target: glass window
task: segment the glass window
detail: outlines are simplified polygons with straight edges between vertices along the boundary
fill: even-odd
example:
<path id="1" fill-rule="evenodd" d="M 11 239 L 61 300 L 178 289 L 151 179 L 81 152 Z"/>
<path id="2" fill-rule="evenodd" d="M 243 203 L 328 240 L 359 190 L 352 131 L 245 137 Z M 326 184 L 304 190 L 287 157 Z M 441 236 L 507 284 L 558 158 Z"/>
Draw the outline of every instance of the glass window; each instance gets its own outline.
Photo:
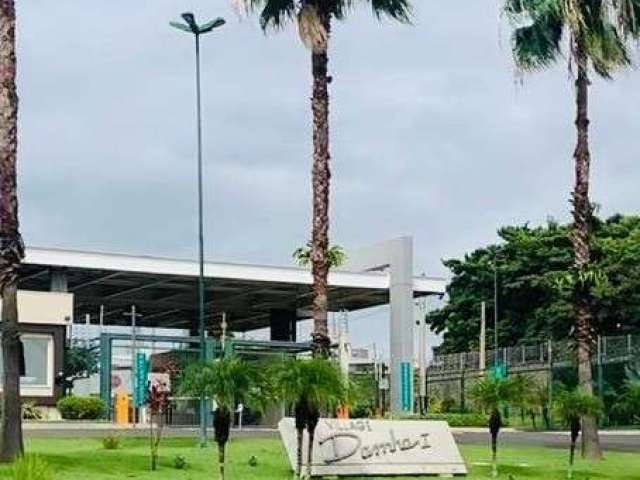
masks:
<path id="1" fill-rule="evenodd" d="M 51 385 L 50 372 L 52 372 L 52 354 L 53 340 L 50 335 L 23 334 L 21 337 L 24 347 L 26 375 L 21 378 L 21 385 L 29 387 L 46 387 Z M 1 350 L 0 351 L 0 375 L 3 370 Z"/>

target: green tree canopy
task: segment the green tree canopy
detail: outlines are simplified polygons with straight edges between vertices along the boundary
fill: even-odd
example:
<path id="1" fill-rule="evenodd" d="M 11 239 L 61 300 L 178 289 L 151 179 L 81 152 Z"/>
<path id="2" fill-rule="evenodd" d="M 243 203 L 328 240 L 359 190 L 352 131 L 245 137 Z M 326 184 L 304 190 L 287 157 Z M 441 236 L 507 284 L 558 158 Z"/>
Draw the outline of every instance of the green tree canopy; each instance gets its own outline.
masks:
<path id="1" fill-rule="evenodd" d="M 477 249 L 460 259 L 445 260 L 444 265 L 451 270 L 452 277 L 447 289 L 449 300 L 446 306 L 429 314 L 428 319 L 434 332 L 445 332 L 441 352 L 463 351 L 477 347 L 480 321 L 480 305 L 483 300 L 487 303 L 487 332 L 489 338 L 493 338 L 493 303 L 494 265 L 497 265 L 499 292 L 499 320 L 498 333 L 500 345 L 506 345 L 566 339 L 573 323 L 570 293 L 558 288 L 558 279 L 569 271 L 573 261 L 572 246 L 569 237 L 569 227 L 550 220 L 545 226 L 532 227 L 528 225 L 503 227 L 497 232 L 502 242 Z M 604 336 L 640 332 L 640 216 L 627 216 L 617 215 L 605 220 L 593 217 L 593 264 L 606 280 L 596 288 L 593 304 L 594 326 Z"/>

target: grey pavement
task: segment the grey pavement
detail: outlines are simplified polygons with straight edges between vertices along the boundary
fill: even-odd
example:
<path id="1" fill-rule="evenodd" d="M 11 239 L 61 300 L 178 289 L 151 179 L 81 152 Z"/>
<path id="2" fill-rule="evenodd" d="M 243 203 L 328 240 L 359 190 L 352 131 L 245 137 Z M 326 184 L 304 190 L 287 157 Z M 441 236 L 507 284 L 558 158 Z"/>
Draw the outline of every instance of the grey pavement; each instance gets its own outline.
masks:
<path id="1" fill-rule="evenodd" d="M 143 426 L 133 427 L 129 426 L 121 427 L 111 423 L 101 422 L 88 423 L 84 422 L 41 422 L 41 423 L 24 423 L 24 431 L 27 438 L 41 437 L 54 438 L 70 438 L 87 437 L 100 438 L 111 433 L 120 436 L 144 436 L 148 434 L 148 429 Z M 566 447 L 568 440 L 568 433 L 560 431 L 554 432 L 540 432 L 520 431 L 510 428 L 506 428 L 501 431 L 499 440 L 504 444 L 556 447 Z M 601 442 L 605 450 L 615 451 L 640 452 L 640 430 L 604 430 L 600 432 Z M 461 444 L 484 444 L 490 442 L 487 428 L 456 428 L 451 429 L 457 442 Z M 232 430 L 232 437 L 276 438 L 278 434 L 277 430 L 272 428 L 262 428 L 246 427 L 241 430 L 236 429 Z M 193 427 L 171 427 L 166 429 L 166 435 L 174 437 L 198 437 L 198 429 Z"/>

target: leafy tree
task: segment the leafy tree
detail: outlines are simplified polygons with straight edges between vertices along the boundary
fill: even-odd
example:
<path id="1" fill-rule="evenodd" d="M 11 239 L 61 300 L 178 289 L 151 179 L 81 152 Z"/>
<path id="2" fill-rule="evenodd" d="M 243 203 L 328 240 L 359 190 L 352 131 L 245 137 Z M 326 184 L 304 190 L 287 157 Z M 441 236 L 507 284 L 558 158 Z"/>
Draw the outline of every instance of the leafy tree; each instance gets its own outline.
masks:
<path id="1" fill-rule="evenodd" d="M 574 331 L 577 350 L 579 384 L 588 395 L 593 393 L 591 364 L 592 334 L 592 297 L 594 285 L 593 276 L 590 226 L 593 209 L 589 196 L 590 167 L 588 103 L 591 70 L 603 78 L 610 79 L 615 71 L 630 64 L 627 39 L 640 33 L 636 23 L 640 10 L 640 3 L 636 0 L 505 0 L 505 12 L 514 24 L 512 47 L 516 65 L 525 72 L 547 69 L 560 58 L 567 58 L 571 68 L 575 73 L 575 97 L 577 142 L 573 157 L 575 162 L 575 183 L 571 198 L 573 221 L 570 238 L 573 246 L 573 264 L 571 270 L 572 297 Z M 583 417 L 583 454 L 591 458 L 602 457 L 595 418 Z"/>
<path id="2" fill-rule="evenodd" d="M 498 334 L 500 346 L 510 346 L 520 343 L 534 343 L 566 339 L 572 327 L 572 298 L 570 290 L 559 289 L 557 279 L 570 270 L 572 262 L 572 247 L 569 236 L 571 227 L 550 220 L 545 226 L 533 227 L 528 225 L 503 227 L 498 232 L 501 243 L 480 248 L 459 259 L 448 259 L 443 263 L 451 270 L 452 278 L 447 288 L 449 300 L 444 307 L 431 313 L 427 318 L 433 330 L 444 335 L 444 344 L 438 349 L 444 353 L 477 349 L 480 321 L 480 303 L 485 300 L 489 305 L 488 318 L 492 317 L 494 261 L 498 258 L 499 316 Z M 615 335 L 640 332 L 640 217 L 616 215 L 604 220 L 592 217 L 592 263 L 606 276 L 606 282 L 594 291 L 592 307 L 594 312 L 593 325 L 601 335 Z M 493 339 L 493 321 L 488 323 L 488 337 Z"/>
<path id="3" fill-rule="evenodd" d="M 310 257 L 313 277 L 313 317 L 314 321 L 313 342 L 315 354 L 328 357 L 330 343 L 327 326 L 329 257 L 327 253 L 329 246 L 329 194 L 330 190 L 329 113 L 329 88 L 332 78 L 328 73 L 329 45 L 333 20 L 341 20 L 345 18 L 353 2 L 352 0 L 233 0 L 239 9 L 246 11 L 259 10 L 261 28 L 265 29 L 282 29 L 287 22 L 296 21 L 302 42 L 311 50 L 311 58 L 313 82 L 311 103 L 313 118 L 313 164 L 312 173 L 313 207 L 311 253 Z M 410 13 L 409 0 L 363 0 L 371 5 L 373 11 L 377 18 L 386 15 L 401 22 L 408 22 Z"/>
<path id="4" fill-rule="evenodd" d="M 556 397 L 555 406 L 557 413 L 563 420 L 570 430 L 570 452 L 569 465 L 567 477 L 572 479 L 576 442 L 581 429 L 581 418 L 588 416 L 596 418 L 602 413 L 602 406 L 600 401 L 589 392 L 584 392 L 580 388 L 572 390 L 561 390 Z"/>
<path id="5" fill-rule="evenodd" d="M 497 477 L 497 442 L 499 433 L 502 426 L 502 416 L 499 410 L 505 405 L 517 401 L 522 394 L 524 386 L 523 377 L 517 376 L 502 379 L 491 376 L 486 376 L 473 385 L 470 391 L 470 397 L 474 403 L 484 411 L 489 414 L 489 428 L 491 436 L 492 458 L 492 476 Z"/>
<path id="6" fill-rule="evenodd" d="M 297 432 L 297 456 L 296 477 L 301 478 L 302 474 L 303 438 L 305 428 L 309 436 L 307 469 L 310 476 L 313 456 L 313 447 L 315 430 L 320 418 L 320 413 L 323 408 L 335 407 L 346 399 L 348 393 L 343 376 L 337 367 L 329 361 L 321 358 L 305 359 L 288 358 L 272 366 L 269 376 L 276 396 L 294 406 L 295 416 L 295 425 Z"/>
<path id="7" fill-rule="evenodd" d="M 159 448 L 166 422 L 166 417 L 169 411 L 170 405 L 170 397 L 171 393 L 168 385 L 164 382 L 155 382 L 149 386 L 147 401 L 150 417 L 150 426 L 149 430 L 150 438 L 151 470 L 154 471 L 157 469 L 157 465 L 159 453 Z"/>
<path id="8" fill-rule="evenodd" d="M 22 352 L 18 330 L 17 287 L 19 266 L 24 256 L 24 246 L 19 230 L 16 168 L 17 164 L 17 135 L 18 99 L 16 87 L 16 45 L 15 38 L 16 16 L 14 0 L 0 0 L 0 182 L 0 292 L 3 301 L 2 316 L 2 350 L 4 371 L 2 387 L 2 424 L 0 430 L 0 462 L 11 462 L 24 451 L 23 442 L 21 416 L 20 381 L 20 368 Z"/>
<path id="9" fill-rule="evenodd" d="M 232 414 L 238 404 L 248 405 L 255 409 L 261 409 L 268 399 L 265 379 L 260 370 L 255 365 L 232 356 L 213 361 L 195 363 L 187 366 L 181 377 L 179 389 L 182 393 L 212 399 L 216 405 L 213 422 L 215 439 L 218 446 L 220 479 L 224 480 L 225 472 L 225 448 L 228 441 L 231 426 Z"/>
<path id="10" fill-rule="evenodd" d="M 89 378 L 92 375 L 98 373 L 99 367 L 99 356 L 98 351 L 80 343 L 76 343 L 65 348 L 63 365 L 63 369 L 57 376 L 56 381 L 63 389 L 65 395 L 71 395 L 76 380 Z"/>

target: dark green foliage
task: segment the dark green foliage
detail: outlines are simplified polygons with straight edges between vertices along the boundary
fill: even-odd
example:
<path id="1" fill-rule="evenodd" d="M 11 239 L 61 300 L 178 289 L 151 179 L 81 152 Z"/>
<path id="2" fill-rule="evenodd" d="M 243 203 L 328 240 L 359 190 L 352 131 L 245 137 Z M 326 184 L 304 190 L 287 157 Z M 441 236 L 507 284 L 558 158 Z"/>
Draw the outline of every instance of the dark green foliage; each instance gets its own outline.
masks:
<path id="1" fill-rule="evenodd" d="M 57 384 L 61 386 L 67 395 L 71 394 L 75 380 L 87 378 L 98 372 L 98 366 L 99 362 L 98 355 L 98 351 L 78 343 L 65 347 L 63 367 L 62 371 L 57 375 L 56 380 Z"/>
<path id="2" fill-rule="evenodd" d="M 104 415 L 106 408 L 104 401 L 96 397 L 83 397 L 70 395 L 62 398 L 57 403 L 57 407 L 62 417 L 63 418 L 69 420 L 93 420 L 101 418 Z"/>
<path id="3" fill-rule="evenodd" d="M 112 435 L 108 435 L 102 439 L 102 444 L 104 449 L 107 450 L 115 450 L 119 448 L 120 446 L 120 439 L 116 436 Z"/>
<path id="4" fill-rule="evenodd" d="M 446 306 L 431 313 L 427 318 L 435 332 L 445 332 L 441 353 L 463 351 L 477 348 L 480 320 L 480 302 L 487 301 L 487 337 L 493 339 L 492 311 L 494 263 L 496 258 L 498 266 L 500 321 L 498 330 L 500 346 L 566 339 L 572 324 L 572 308 L 570 292 L 560 288 L 558 280 L 569 272 L 573 259 L 568 226 L 550 222 L 542 227 L 518 226 L 501 228 L 498 233 L 503 242 L 478 249 L 461 259 L 451 259 L 444 262 L 454 275 L 447 288 L 449 301 Z M 616 215 L 604 221 L 597 218 L 593 218 L 593 268 L 606 278 L 595 287 L 594 326 L 602 335 L 617 335 L 640 331 L 640 217 Z"/>

